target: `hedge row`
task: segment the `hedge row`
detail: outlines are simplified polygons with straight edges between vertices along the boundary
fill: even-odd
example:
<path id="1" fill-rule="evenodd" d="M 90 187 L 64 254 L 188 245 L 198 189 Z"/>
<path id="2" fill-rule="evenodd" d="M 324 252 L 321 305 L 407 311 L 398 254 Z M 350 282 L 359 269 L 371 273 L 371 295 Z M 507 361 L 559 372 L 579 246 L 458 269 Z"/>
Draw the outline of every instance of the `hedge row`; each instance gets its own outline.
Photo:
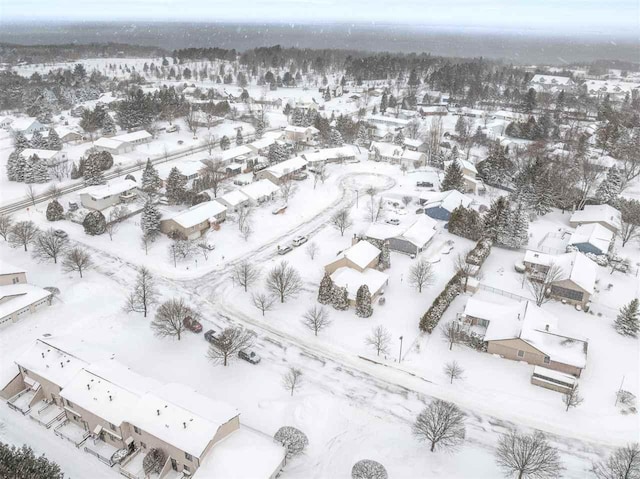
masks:
<path id="1" fill-rule="evenodd" d="M 452 302 L 463 290 L 461 283 L 462 276 L 458 271 L 449 281 L 443 290 L 434 301 L 428 311 L 424 314 L 420 320 L 419 327 L 421 331 L 430 333 L 434 330 L 444 313 Z"/>
<path id="2" fill-rule="evenodd" d="M 466 261 L 468 263 L 476 266 L 481 267 L 484 262 L 490 254 L 492 245 L 492 241 L 489 239 L 484 238 L 484 239 L 479 240 L 475 247 L 467 254 Z"/>

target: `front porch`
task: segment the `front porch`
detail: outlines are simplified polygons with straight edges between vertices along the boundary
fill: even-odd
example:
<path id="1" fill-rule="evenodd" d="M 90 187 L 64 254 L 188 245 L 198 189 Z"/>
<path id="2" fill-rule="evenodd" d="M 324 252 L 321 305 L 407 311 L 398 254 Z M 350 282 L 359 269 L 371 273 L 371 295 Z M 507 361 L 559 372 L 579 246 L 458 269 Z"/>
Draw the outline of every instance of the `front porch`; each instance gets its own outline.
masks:
<path id="1" fill-rule="evenodd" d="M 80 447 L 82 444 L 90 435 L 89 431 L 88 431 L 74 422 L 68 419 L 64 421 L 54 429 L 54 433 L 58 436 L 73 443 L 76 447 Z"/>
<path id="2" fill-rule="evenodd" d="M 17 394 L 8 400 L 7 404 L 10 408 L 19 412 L 24 415 L 28 414 L 31 409 L 31 403 L 34 399 L 36 394 L 37 394 L 37 390 L 28 388 L 21 391 Z"/>
<path id="3" fill-rule="evenodd" d="M 62 421 L 65 416 L 64 410 L 53 402 L 44 400 L 41 400 L 32 407 L 29 416 L 30 418 L 48 429 L 58 421 Z"/>
<path id="4" fill-rule="evenodd" d="M 100 439 L 100 436 L 90 436 L 84 443 L 84 451 L 94 456 L 99 460 L 110 467 L 111 467 L 117 462 L 114 457 L 114 455 L 120 448 L 114 446 Z"/>

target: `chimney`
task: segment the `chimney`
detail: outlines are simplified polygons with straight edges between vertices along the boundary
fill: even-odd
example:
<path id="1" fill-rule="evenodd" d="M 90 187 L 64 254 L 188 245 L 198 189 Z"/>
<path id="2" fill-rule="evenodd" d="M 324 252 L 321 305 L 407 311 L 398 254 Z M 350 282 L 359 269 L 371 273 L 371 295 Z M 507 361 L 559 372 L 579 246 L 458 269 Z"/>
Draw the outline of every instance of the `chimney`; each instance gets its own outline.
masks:
<path id="1" fill-rule="evenodd" d="M 157 414 L 159 417 L 160 413 L 160 411 L 158 408 L 157 410 Z"/>

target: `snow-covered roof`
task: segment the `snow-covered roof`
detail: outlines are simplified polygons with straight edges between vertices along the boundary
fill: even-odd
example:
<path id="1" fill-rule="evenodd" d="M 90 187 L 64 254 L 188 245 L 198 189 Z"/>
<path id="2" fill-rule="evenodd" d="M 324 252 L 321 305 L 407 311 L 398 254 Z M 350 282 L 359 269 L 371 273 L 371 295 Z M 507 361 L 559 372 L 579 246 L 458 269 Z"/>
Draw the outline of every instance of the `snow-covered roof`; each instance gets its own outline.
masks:
<path id="1" fill-rule="evenodd" d="M 88 195 L 95 199 L 103 199 L 114 195 L 118 195 L 137 187 L 137 185 L 135 181 L 128 179 L 120 180 L 103 185 L 89 186 L 79 193 L 82 195 Z"/>
<path id="2" fill-rule="evenodd" d="M 297 126 L 293 125 L 289 125 L 285 128 L 285 132 L 301 133 L 305 133 L 310 130 L 311 127 Z"/>
<path id="3" fill-rule="evenodd" d="M 400 236 L 420 248 L 424 247 L 433 237 L 436 233 L 438 223 L 433 219 L 425 215 L 422 215 Z"/>
<path id="4" fill-rule="evenodd" d="M 252 183 L 248 185 L 241 188 L 241 192 L 253 200 L 259 200 L 263 198 L 271 195 L 279 191 L 279 187 L 269 180 L 268 179 L 264 179 Z"/>
<path id="5" fill-rule="evenodd" d="M 177 164 L 166 164 L 159 166 L 157 170 L 160 178 L 164 181 L 168 178 L 171 171 L 175 166 L 183 176 L 188 177 L 196 175 L 204 168 L 204 164 L 199 160 L 191 160 L 187 161 L 181 162 Z"/>
<path id="6" fill-rule="evenodd" d="M 270 173 L 276 178 L 280 178 L 286 175 L 300 170 L 306 166 L 308 162 L 303 158 L 299 156 L 273 165 L 265 170 Z"/>
<path id="7" fill-rule="evenodd" d="M 256 151 L 264 149 L 269 147 L 276 142 L 276 138 L 270 135 L 269 136 L 265 135 L 263 138 L 259 139 L 247 144 L 247 148 L 248 147 Z"/>
<path id="8" fill-rule="evenodd" d="M 609 225 L 617 230 L 620 228 L 621 215 L 620 211 L 609 205 L 604 204 L 600 205 L 586 205 L 583 210 L 579 210 L 574 212 L 570 219 L 570 223 L 604 223 Z"/>
<path id="9" fill-rule="evenodd" d="M 180 212 L 170 218 L 184 228 L 189 228 L 208 220 L 215 221 L 215 216 L 226 211 L 226 206 L 216 201 L 206 201 L 191 207 L 184 211 Z"/>
<path id="10" fill-rule="evenodd" d="M 221 200 L 225 205 L 225 203 L 231 206 L 236 206 L 245 202 L 249 199 L 242 191 L 238 190 L 234 190 L 227 193 L 216 199 Z"/>
<path id="11" fill-rule="evenodd" d="M 11 129 L 15 131 L 23 131 L 29 128 L 35 123 L 40 124 L 38 120 L 34 118 L 17 118 L 12 121 L 11 125 Z"/>
<path id="12" fill-rule="evenodd" d="M 599 249 L 603 253 L 607 253 L 614 236 L 612 231 L 598 223 L 590 223 L 577 226 L 569 241 L 569 245 L 574 245 L 587 243 Z"/>
<path id="13" fill-rule="evenodd" d="M 403 153 L 404 147 L 400 146 L 393 143 L 379 142 L 373 141 L 370 146 L 370 151 L 378 151 L 381 156 L 386 157 L 396 157 L 401 158 Z"/>
<path id="14" fill-rule="evenodd" d="M 343 256 L 360 267 L 363 268 L 367 267 L 372 261 L 380 255 L 381 251 L 371 243 L 365 240 L 360 241 L 343 252 Z"/>
<path id="15" fill-rule="evenodd" d="M 410 120 L 402 119 L 388 116 L 380 115 L 369 115 L 365 118 L 370 122 L 375 123 L 381 123 L 394 124 L 398 126 L 405 126 L 410 123 Z"/>
<path id="16" fill-rule="evenodd" d="M 454 159 L 456 160 L 446 161 L 444 163 L 445 170 L 450 166 L 453 161 L 457 162 L 461 169 L 467 170 L 473 173 L 473 174 L 477 174 L 477 170 L 475 166 L 475 165 L 468 161 L 463 159 Z"/>
<path id="17" fill-rule="evenodd" d="M 24 283 L 11 284 L 13 285 L 0 286 L 0 318 L 3 318 L 34 303 L 50 296 L 50 292 L 36 286 Z"/>
<path id="18" fill-rule="evenodd" d="M 342 157 L 354 157 L 354 152 L 352 148 L 348 146 L 341 146 L 343 147 L 338 147 L 322 149 L 312 152 L 304 153 L 302 156 L 306 159 L 308 163 L 312 163 L 323 162 L 334 159 Z"/>
<path id="19" fill-rule="evenodd" d="M 12 264 L 11 264 L 3 259 L 3 260 L 0 264 L 0 276 L 5 275 L 20 273 L 24 273 L 25 269 L 24 268 L 20 268 Z"/>
<path id="20" fill-rule="evenodd" d="M 37 155 L 39 159 L 48 160 L 52 159 L 57 156 L 60 152 L 57 150 L 37 149 L 27 148 L 22 151 L 20 155 L 24 158 L 29 158 L 34 155 Z"/>
<path id="21" fill-rule="evenodd" d="M 270 437 L 242 426 L 237 430 L 215 445 L 210 452 L 206 455 L 197 472 L 198 477 L 210 479 L 245 479 L 270 478 L 278 470 L 286 452 L 284 448 Z"/>
<path id="22" fill-rule="evenodd" d="M 526 250 L 524 258 L 524 262 L 527 263 L 545 266 L 549 266 L 555 262 L 556 256 L 536 251 L 530 250 Z"/>
<path id="23" fill-rule="evenodd" d="M 331 276 L 333 283 L 340 287 L 346 287 L 348 292 L 348 299 L 355 300 L 358 288 L 366 283 L 371 294 L 378 292 L 385 284 L 388 280 L 388 275 L 373 268 L 368 268 L 361 272 L 348 267 L 340 267 Z"/>
<path id="24" fill-rule="evenodd" d="M 122 146 L 126 142 L 115 139 L 115 137 L 108 138 L 106 137 L 101 137 L 94 142 L 94 146 L 103 148 L 116 149 Z"/>
<path id="25" fill-rule="evenodd" d="M 255 151 L 246 145 L 240 145 L 222 152 L 221 157 L 222 161 L 225 162 L 233 160 L 241 156 L 248 155 L 253 155 Z"/>
<path id="26" fill-rule="evenodd" d="M 142 140 L 151 139 L 153 135 L 144 130 L 134 132 L 125 134 L 123 134 L 111 137 L 111 139 L 122 142 L 128 142 L 130 143 Z"/>
<path id="27" fill-rule="evenodd" d="M 405 138 L 404 143 L 407 146 L 418 148 L 425 143 L 422 140 L 418 139 Z"/>
<path id="28" fill-rule="evenodd" d="M 572 82 L 571 78 L 567 77 L 551 75 L 536 74 L 531 80 L 532 83 L 536 83 L 556 85 L 570 85 Z"/>
<path id="29" fill-rule="evenodd" d="M 526 319 L 520 338 L 549 357 L 551 361 L 557 362 L 574 366 L 580 368 L 586 367 L 587 353 L 587 342 L 581 339 L 569 337 L 563 335 L 552 331 L 547 331 L 533 327 L 528 327 Z"/>
<path id="30" fill-rule="evenodd" d="M 379 240 L 385 240 L 402 235 L 405 230 L 405 228 L 399 225 L 393 225 L 385 223 L 372 223 L 366 231 L 365 236 L 371 238 Z"/>
<path id="31" fill-rule="evenodd" d="M 196 457 L 200 458 L 220 427 L 240 414 L 237 409 L 223 402 L 210 399 L 183 385 L 173 383 L 164 385 L 146 393 L 133 406 L 127 415 L 129 422 L 167 443 Z"/>
<path id="32" fill-rule="evenodd" d="M 449 190 L 449 191 L 428 195 L 421 196 L 421 199 L 426 201 L 424 205 L 425 209 L 429 208 L 440 207 L 450 212 L 454 210 L 459 206 L 467 207 L 474 201 L 470 197 L 456 190 Z"/>
<path id="33" fill-rule="evenodd" d="M 580 252 L 577 251 L 564 254 L 558 256 L 555 262 L 562 270 L 562 274 L 559 280 L 564 280 L 568 279 L 572 281 L 577 285 L 592 295 L 594 293 L 597 274 L 597 267 L 596 263 Z"/>
<path id="34" fill-rule="evenodd" d="M 525 309 L 525 303 L 521 303 L 512 301 L 507 301 L 498 303 L 470 297 L 465 307 L 464 314 L 471 317 L 490 321 L 484 336 L 486 341 L 493 340 L 510 339 L 518 336 Z"/>

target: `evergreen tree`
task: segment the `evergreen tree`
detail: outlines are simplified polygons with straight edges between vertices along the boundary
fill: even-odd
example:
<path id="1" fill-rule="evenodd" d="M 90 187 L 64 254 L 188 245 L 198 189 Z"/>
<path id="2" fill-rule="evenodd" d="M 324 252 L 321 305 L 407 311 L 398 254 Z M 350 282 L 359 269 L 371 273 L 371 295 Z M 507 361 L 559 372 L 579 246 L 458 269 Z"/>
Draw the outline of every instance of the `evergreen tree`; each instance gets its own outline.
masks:
<path id="1" fill-rule="evenodd" d="M 607 203 L 618 197 L 622 189 L 622 184 L 623 180 L 621 172 L 614 166 L 607 171 L 606 176 L 599 185 L 595 195 L 597 199 L 603 203 Z"/>
<path id="2" fill-rule="evenodd" d="M 523 106 L 524 110 L 528 112 L 532 112 L 536 107 L 537 103 L 537 99 L 536 101 L 537 95 L 535 89 L 531 88 L 527 91 L 526 97 L 525 95 Z"/>
<path id="3" fill-rule="evenodd" d="M 333 128 L 332 128 L 330 132 L 330 135 L 329 142 L 332 147 L 336 147 L 341 146 L 344 144 L 343 138 L 339 131 L 337 129 Z"/>
<path id="4" fill-rule="evenodd" d="M 466 208 L 461 205 L 452 211 L 448 224 L 448 231 L 453 234 L 476 241 L 480 239 L 482 235 L 482 230 L 483 226 L 481 218 L 478 212 L 471 208 Z"/>
<path id="5" fill-rule="evenodd" d="M 96 210 L 88 213 L 85 217 L 83 221 L 83 225 L 85 233 L 89 235 L 99 235 L 103 234 L 106 230 L 106 220 L 104 216 L 101 212 Z"/>
<path id="6" fill-rule="evenodd" d="M 223 150 L 228 150 L 230 146 L 230 139 L 225 135 L 223 135 L 220 141 L 220 148 Z"/>
<path id="7" fill-rule="evenodd" d="M 357 141 L 358 145 L 368 148 L 371 143 L 371 139 L 369 134 L 369 130 L 365 123 L 361 123 L 358 130 Z"/>
<path id="8" fill-rule="evenodd" d="M 465 187 L 464 178 L 462 170 L 458 161 L 452 161 L 446 169 L 444 178 L 441 185 L 441 191 L 457 190 L 461 192 L 465 192 Z"/>
<path id="9" fill-rule="evenodd" d="M 332 293 L 332 304 L 335 309 L 340 310 L 347 310 L 349 307 L 348 292 L 346 287 L 339 287 L 334 285 Z"/>
<path id="10" fill-rule="evenodd" d="M 15 150 L 19 153 L 23 151 L 23 150 L 31 147 L 30 143 L 29 142 L 26 138 L 23 133 L 19 132 L 17 132 L 14 139 L 14 144 Z"/>
<path id="11" fill-rule="evenodd" d="M 526 211 L 519 202 L 515 209 L 509 211 L 509 215 L 508 232 L 501 241 L 501 238 L 498 239 L 498 243 L 514 248 L 521 248 L 527 245 L 528 241 L 528 226 L 529 224 Z"/>
<path id="12" fill-rule="evenodd" d="M 622 307 L 615 321 L 614 326 L 617 332 L 623 335 L 628 336 L 637 337 L 638 333 L 640 330 L 640 306 L 639 301 L 636 297 L 628 304 Z"/>
<path id="13" fill-rule="evenodd" d="M 380 113 L 383 114 L 385 113 L 388 106 L 388 98 L 386 90 L 382 95 L 381 97 L 380 106 Z"/>
<path id="14" fill-rule="evenodd" d="M 73 162 L 70 174 L 70 178 L 73 179 L 77 179 L 81 177 L 82 175 L 79 170 L 75 162 Z"/>
<path id="15" fill-rule="evenodd" d="M 26 160 L 25 159 L 18 150 L 14 150 L 9 156 L 6 167 L 7 169 L 7 177 L 10 181 L 23 182 L 26 164 Z"/>
<path id="16" fill-rule="evenodd" d="M 62 142 L 58 134 L 54 128 L 50 128 L 48 134 L 46 141 L 47 145 L 47 149 L 61 151 L 63 146 Z"/>
<path id="17" fill-rule="evenodd" d="M 287 159 L 287 155 L 286 148 L 281 144 L 276 142 L 270 146 L 267 157 L 270 164 L 275 164 L 283 161 Z"/>
<path id="18" fill-rule="evenodd" d="M 395 136 L 393 141 L 395 145 L 402 146 L 404 146 L 405 137 L 404 136 L 403 130 L 401 128 Z"/>
<path id="19" fill-rule="evenodd" d="M 331 100 L 331 92 L 329 87 L 327 86 L 326 88 L 325 86 L 324 97 L 325 102 L 327 102 Z"/>
<path id="20" fill-rule="evenodd" d="M 244 141 L 241 129 L 239 128 L 237 129 L 236 140 L 236 145 L 239 146 L 243 144 L 244 142 Z"/>
<path id="21" fill-rule="evenodd" d="M 318 295 L 318 302 L 322 304 L 328 304 L 332 302 L 334 285 L 332 280 L 329 274 L 325 272 L 320 284 Z"/>
<path id="22" fill-rule="evenodd" d="M 160 232 L 160 221 L 161 215 L 152 200 L 147 200 L 143 209 L 141 220 L 141 227 L 144 235 L 153 240 L 159 236 Z"/>
<path id="23" fill-rule="evenodd" d="M 370 317 L 373 313 L 372 304 L 372 298 L 368 286 L 365 284 L 361 285 L 357 291 L 356 298 L 356 315 L 365 318 Z"/>
<path id="24" fill-rule="evenodd" d="M 40 131 L 36 131 L 36 132 L 32 134 L 31 140 L 30 143 L 32 148 L 39 149 L 46 149 L 47 146 L 46 141 L 43 137 Z"/>
<path id="25" fill-rule="evenodd" d="M 24 163 L 23 174 L 23 182 L 30 184 L 35 182 L 35 159 L 37 159 L 37 155 L 33 155 L 27 159 Z"/>
<path id="26" fill-rule="evenodd" d="M 50 179 L 49 171 L 45 161 L 41 160 L 38 156 L 34 154 L 31 159 L 32 165 L 33 182 L 38 183 L 47 183 Z"/>
<path id="27" fill-rule="evenodd" d="M 257 139 L 261 139 L 264 135 L 265 125 L 263 120 L 262 119 L 258 119 L 256 123 L 255 132 L 255 136 Z"/>
<path id="28" fill-rule="evenodd" d="M 298 126 L 304 126 L 305 121 L 305 117 L 304 113 L 302 109 L 296 107 L 293 111 L 292 116 L 292 121 L 293 125 Z"/>
<path id="29" fill-rule="evenodd" d="M 54 199 L 48 204 L 46 212 L 46 217 L 48 221 L 58 221 L 64 219 L 64 210 L 62 206 L 58 201 Z"/>
<path id="30" fill-rule="evenodd" d="M 82 170 L 84 180 L 86 185 L 90 186 L 103 184 L 105 182 L 102 171 L 100 167 L 100 159 L 96 156 L 90 156 L 84 164 L 84 168 Z"/>
<path id="31" fill-rule="evenodd" d="M 31 448 L 25 445 L 19 448 L 0 442 L 0 477 L 4 478 L 45 479 L 63 479 L 64 475 L 59 466 L 54 462 L 49 461 L 44 455 L 37 457 Z"/>
<path id="32" fill-rule="evenodd" d="M 177 168 L 178 167 L 173 167 L 166 181 L 165 187 L 166 195 L 168 202 L 172 204 L 177 204 L 182 202 L 186 195 L 186 183 L 187 181 Z"/>
<path id="33" fill-rule="evenodd" d="M 101 125 L 102 129 L 102 134 L 105 136 L 111 136 L 115 135 L 117 131 L 117 127 L 115 122 L 109 113 L 105 113 L 103 117 Z"/>
<path id="34" fill-rule="evenodd" d="M 483 221 L 484 236 L 494 242 L 497 242 L 497 237 L 501 234 L 501 230 L 504 226 L 505 222 L 508 222 L 509 214 L 508 215 L 509 205 L 508 200 L 502 196 L 493 201 L 489 209 L 485 214 Z"/>
<path id="35" fill-rule="evenodd" d="M 146 193 L 151 195 L 157 193 L 160 187 L 162 182 L 157 171 L 153 165 L 150 159 L 148 159 L 145 166 L 141 179 L 141 189 Z"/>
<path id="36" fill-rule="evenodd" d="M 512 182 L 515 166 L 512 161 L 508 159 L 498 140 L 490 148 L 489 155 L 486 159 L 478 163 L 477 168 L 479 177 L 486 183 L 490 185 L 507 186 Z"/>

